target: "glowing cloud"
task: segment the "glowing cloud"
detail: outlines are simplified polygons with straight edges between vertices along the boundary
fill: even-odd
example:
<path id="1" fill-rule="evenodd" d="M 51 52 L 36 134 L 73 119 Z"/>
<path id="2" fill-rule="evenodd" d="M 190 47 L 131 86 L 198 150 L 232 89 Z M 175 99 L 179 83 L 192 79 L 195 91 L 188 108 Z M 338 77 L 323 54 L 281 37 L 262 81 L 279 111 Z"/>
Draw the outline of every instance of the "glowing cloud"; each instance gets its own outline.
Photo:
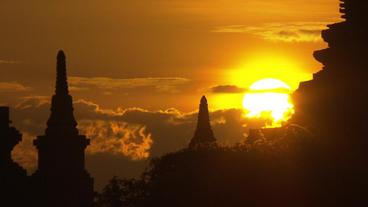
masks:
<path id="1" fill-rule="evenodd" d="M 0 92 L 18 92 L 29 91 L 33 89 L 29 87 L 28 87 L 16 82 L 0 82 Z"/>
<path id="2" fill-rule="evenodd" d="M 91 139 L 91 145 L 87 148 L 87 152 L 91 154 L 109 152 L 107 153 L 120 154 L 126 156 L 134 160 L 140 160 L 148 158 L 150 154 L 149 149 L 150 151 L 153 141 L 151 135 L 145 132 L 145 127 L 137 125 L 132 125 L 124 122 L 110 121 L 83 121 L 79 123 L 81 132 Z"/>

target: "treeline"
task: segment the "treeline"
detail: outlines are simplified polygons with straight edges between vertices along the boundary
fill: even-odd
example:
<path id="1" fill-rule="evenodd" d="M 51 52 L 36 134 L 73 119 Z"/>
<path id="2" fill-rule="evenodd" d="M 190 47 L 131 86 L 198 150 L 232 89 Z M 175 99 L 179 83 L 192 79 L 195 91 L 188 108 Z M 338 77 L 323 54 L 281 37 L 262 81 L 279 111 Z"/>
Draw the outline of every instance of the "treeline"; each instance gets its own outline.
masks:
<path id="1" fill-rule="evenodd" d="M 121 179 L 114 177 L 102 191 L 95 196 L 95 207 L 151 207 L 158 206 L 162 207 L 171 206 L 179 207 L 232 206 L 301 206 L 309 206 L 320 197 L 317 192 L 312 192 L 319 177 L 311 169 L 317 169 L 315 160 L 320 160 L 314 148 L 315 140 L 311 137 L 289 128 L 283 136 L 273 140 L 259 139 L 250 144 L 240 144 L 233 146 L 215 146 L 206 148 L 186 149 L 157 158 L 152 160 L 140 179 Z"/>

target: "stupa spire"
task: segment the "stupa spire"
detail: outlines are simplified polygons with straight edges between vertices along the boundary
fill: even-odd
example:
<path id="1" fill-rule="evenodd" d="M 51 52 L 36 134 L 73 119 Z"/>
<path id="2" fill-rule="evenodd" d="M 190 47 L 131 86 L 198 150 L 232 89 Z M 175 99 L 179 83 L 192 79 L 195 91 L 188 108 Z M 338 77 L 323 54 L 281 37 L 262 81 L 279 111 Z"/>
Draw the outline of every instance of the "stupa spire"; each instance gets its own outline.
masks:
<path id="1" fill-rule="evenodd" d="M 85 149 L 89 144 L 89 140 L 84 135 L 80 135 L 76 127 L 77 123 L 73 114 L 73 102 L 68 90 L 65 55 L 63 51 L 59 51 L 57 55 L 57 69 L 55 93 L 52 98 L 51 109 L 51 114 L 47 124 L 46 135 L 38 136 L 34 143 L 38 151 L 38 170 L 31 176 L 35 185 L 35 192 L 34 196 L 37 206 L 68 207 L 88 207 L 92 206 L 93 196 L 93 180 L 85 169 Z"/>
<path id="2" fill-rule="evenodd" d="M 73 103 L 72 98 L 69 94 L 68 88 L 66 66 L 66 57 L 63 51 L 61 49 L 57 55 L 57 71 L 56 79 L 55 94 L 52 98 L 51 109 L 51 114 L 47 124 L 46 134 L 53 133 L 67 133 L 78 134 L 78 131 L 76 127 L 77 123 L 74 117 L 73 110 Z"/>
<path id="3" fill-rule="evenodd" d="M 197 127 L 195 131 L 194 137 L 192 139 L 189 145 L 190 148 L 205 147 L 211 146 L 216 144 L 216 140 L 213 133 L 210 123 L 209 113 L 207 100 L 205 96 L 202 96 L 200 103 L 198 116 Z"/>
<path id="4" fill-rule="evenodd" d="M 55 93 L 58 94 L 65 94 L 63 95 L 69 94 L 67 81 L 66 64 L 66 60 L 65 53 L 61 50 L 60 50 L 57 55 L 57 71 L 56 84 Z"/>

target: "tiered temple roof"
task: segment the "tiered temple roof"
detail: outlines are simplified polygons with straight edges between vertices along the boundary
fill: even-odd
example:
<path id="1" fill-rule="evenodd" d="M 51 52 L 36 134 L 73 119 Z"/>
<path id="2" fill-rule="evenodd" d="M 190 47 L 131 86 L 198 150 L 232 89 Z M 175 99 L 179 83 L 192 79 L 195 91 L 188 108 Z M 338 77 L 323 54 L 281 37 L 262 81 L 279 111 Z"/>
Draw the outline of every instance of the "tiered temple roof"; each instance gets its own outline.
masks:
<path id="1" fill-rule="evenodd" d="M 89 143 L 89 139 L 84 136 L 79 134 L 73 112 L 73 103 L 72 98 L 69 94 L 66 71 L 66 59 L 63 51 L 59 51 L 57 58 L 57 73 L 55 94 L 52 98 L 51 110 L 51 114 L 47 124 L 45 135 L 37 137 L 34 143 L 38 150 L 38 169 L 33 176 L 33 181 L 38 190 L 35 196 L 39 206 L 67 207 L 83 207 L 92 205 L 93 193 L 93 180 L 89 175 L 85 169 L 85 157 L 84 152 Z"/>
<path id="2" fill-rule="evenodd" d="M 366 20 L 368 8 L 368 1 L 362 0 L 346 0 L 341 2 L 341 10 L 344 21 L 336 24 L 328 25 L 328 29 L 322 32 L 322 37 L 324 41 L 328 43 L 328 48 L 315 52 L 314 57 L 323 64 L 323 69 L 314 75 L 313 80 L 301 83 L 299 88 L 295 93 L 293 98 L 295 103 L 296 113 L 292 120 L 292 122 L 305 126 L 317 135 L 316 136 L 323 137 L 328 143 L 332 143 L 342 146 L 354 145 L 356 147 L 368 141 L 362 137 L 368 137 L 368 114 L 366 108 L 368 105 L 368 89 L 366 86 L 368 75 L 368 43 L 367 39 L 368 35 L 368 23 Z M 333 143 L 326 140 L 330 139 L 329 138 L 334 139 Z"/>

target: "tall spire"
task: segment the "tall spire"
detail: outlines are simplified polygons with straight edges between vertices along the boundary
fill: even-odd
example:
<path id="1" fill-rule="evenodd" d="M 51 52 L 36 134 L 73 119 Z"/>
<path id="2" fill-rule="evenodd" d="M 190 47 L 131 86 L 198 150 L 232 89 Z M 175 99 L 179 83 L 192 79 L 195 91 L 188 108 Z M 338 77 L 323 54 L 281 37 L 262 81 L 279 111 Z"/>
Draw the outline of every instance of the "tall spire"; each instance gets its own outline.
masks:
<path id="1" fill-rule="evenodd" d="M 70 207 L 87 207 L 92 206 L 93 196 L 93 180 L 85 169 L 85 150 L 90 141 L 84 135 L 80 135 L 76 127 L 77 124 L 73 114 L 73 102 L 68 90 L 65 55 L 63 51 L 59 51 L 57 55 L 57 72 L 55 92 L 52 98 L 51 109 L 51 114 L 47 124 L 45 135 L 39 136 L 33 141 L 38 151 L 38 170 L 31 176 L 35 185 L 35 192 L 34 196 L 37 206 Z"/>
<path id="2" fill-rule="evenodd" d="M 62 95 L 63 94 L 65 95 L 69 93 L 68 90 L 67 78 L 66 67 L 66 58 L 64 52 L 61 50 L 60 50 L 57 55 L 57 71 L 56 86 L 55 93 L 58 94 Z"/>
<path id="3" fill-rule="evenodd" d="M 68 89 L 67 77 L 66 66 L 66 58 L 64 53 L 61 49 L 57 55 L 57 71 L 56 81 L 55 94 L 52 98 L 51 109 L 51 114 L 47 124 L 46 134 L 53 133 L 67 133 L 78 134 L 78 130 L 76 128 L 77 124 L 74 117 L 73 112 L 73 103 L 72 98 L 69 94 Z"/>
<path id="4" fill-rule="evenodd" d="M 202 96 L 200 103 L 198 116 L 197 127 L 195 131 L 194 137 L 192 139 L 189 145 L 190 148 L 205 147 L 207 147 L 216 144 L 216 140 L 210 124 L 210 120 L 209 116 L 208 105 L 207 100 L 205 96 Z"/>

